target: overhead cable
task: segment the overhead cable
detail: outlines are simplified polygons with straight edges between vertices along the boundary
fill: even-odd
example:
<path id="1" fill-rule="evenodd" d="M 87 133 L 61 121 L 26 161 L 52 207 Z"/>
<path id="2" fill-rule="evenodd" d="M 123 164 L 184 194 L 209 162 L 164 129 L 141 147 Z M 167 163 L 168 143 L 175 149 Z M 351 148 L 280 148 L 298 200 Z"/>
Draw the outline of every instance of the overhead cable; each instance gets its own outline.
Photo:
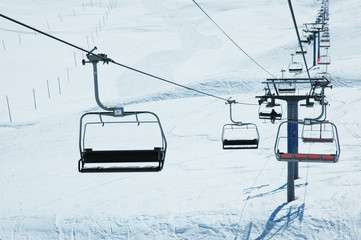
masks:
<path id="1" fill-rule="evenodd" d="M 70 43 L 61 39 L 44 32 L 40 30 L 25 24 L 14 19 L 6 16 L 0 13 L 0 16 L 6 19 L 22 26 L 30 29 L 34 31 L 44 35 L 48 37 L 63 43 L 72 47 L 90 54 L 92 54 L 91 52 L 87 50 Z"/>
<path id="2" fill-rule="evenodd" d="M 290 9 L 291 14 L 294 26 L 298 40 L 299 45 L 301 49 L 302 54 L 304 62 L 307 72 L 309 80 L 311 85 L 310 94 L 311 94 L 312 87 L 312 83 L 311 78 L 308 67 L 307 62 L 303 48 L 300 36 L 298 29 L 298 28 L 295 16 L 292 5 L 291 0 L 288 0 L 288 4 Z"/>
<path id="3" fill-rule="evenodd" d="M 228 99 L 212 94 L 202 91 L 189 87 L 183 85 L 166 79 L 137 69 L 117 62 L 108 58 L 104 57 L 105 56 L 101 54 L 97 54 L 93 53 L 94 48 L 92 51 L 89 51 L 66 41 L 35 28 L 16 20 L 0 13 L 0 17 L 2 17 L 8 20 L 27 28 L 44 35 L 55 40 L 72 47 L 79 50 L 87 53 L 88 54 L 96 56 L 101 59 L 105 62 L 110 62 L 114 64 L 122 67 L 153 78 L 172 84 L 176 86 L 184 88 L 188 90 L 196 92 L 200 94 L 215 98 L 221 100 L 226 101 L 227 103 Z M 257 104 L 243 103 L 235 102 L 238 104 L 252 105 L 256 105 Z"/>
<path id="4" fill-rule="evenodd" d="M 276 79 L 279 79 L 276 77 L 262 66 L 244 50 L 223 30 L 207 13 L 195 0 L 192 0 L 199 9 L 210 19 L 213 23 L 228 39 L 241 51 L 253 62 L 265 72 L 271 76 Z"/>

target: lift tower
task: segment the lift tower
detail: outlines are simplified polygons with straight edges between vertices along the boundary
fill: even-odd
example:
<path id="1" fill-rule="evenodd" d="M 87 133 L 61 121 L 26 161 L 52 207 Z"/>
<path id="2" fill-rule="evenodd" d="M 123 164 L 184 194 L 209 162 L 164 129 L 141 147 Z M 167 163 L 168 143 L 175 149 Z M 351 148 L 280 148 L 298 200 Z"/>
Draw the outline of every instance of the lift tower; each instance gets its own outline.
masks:
<path id="1" fill-rule="evenodd" d="M 268 79 L 262 84 L 265 84 L 265 94 L 262 96 L 256 96 L 259 100 L 260 105 L 266 102 L 270 105 L 277 105 L 276 101 L 281 100 L 286 101 L 287 105 L 287 155 L 283 156 L 292 156 L 291 158 L 279 159 L 277 160 L 287 161 L 288 166 L 287 189 L 287 201 L 290 202 L 295 199 L 294 180 L 298 178 L 298 162 L 302 159 L 296 159 L 292 157 L 298 154 L 299 137 L 298 128 L 298 108 L 300 101 L 305 101 L 305 103 L 301 105 L 308 107 L 313 107 L 315 101 L 320 102 L 323 106 L 325 97 L 324 92 L 325 88 L 330 87 L 331 89 L 330 81 L 325 78 L 283 78 L 281 79 Z M 287 85 L 292 86 L 292 91 L 284 91 L 284 86 Z M 302 160 L 307 161 L 312 160 L 308 158 Z M 322 116 L 323 112 L 319 115 Z"/>
<path id="2" fill-rule="evenodd" d="M 317 58 L 321 57 L 320 56 L 320 32 L 323 31 L 323 30 L 325 23 L 321 23 L 306 23 L 304 24 L 305 26 L 304 32 L 312 34 L 311 36 L 313 37 L 309 38 L 309 41 L 313 40 L 313 66 L 316 66 L 317 62 Z"/>

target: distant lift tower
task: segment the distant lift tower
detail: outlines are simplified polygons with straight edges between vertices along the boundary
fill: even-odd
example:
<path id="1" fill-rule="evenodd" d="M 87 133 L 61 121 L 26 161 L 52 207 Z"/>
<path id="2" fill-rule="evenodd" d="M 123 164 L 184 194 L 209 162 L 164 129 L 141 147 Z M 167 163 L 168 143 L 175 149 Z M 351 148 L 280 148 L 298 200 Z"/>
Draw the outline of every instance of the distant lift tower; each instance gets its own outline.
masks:
<path id="1" fill-rule="evenodd" d="M 306 23 L 304 24 L 305 26 L 304 32 L 312 34 L 311 40 L 312 38 L 313 40 L 313 66 L 316 66 L 317 64 L 317 60 L 320 56 L 320 32 L 323 31 L 324 27 L 325 24 L 321 22 L 322 23 Z"/>

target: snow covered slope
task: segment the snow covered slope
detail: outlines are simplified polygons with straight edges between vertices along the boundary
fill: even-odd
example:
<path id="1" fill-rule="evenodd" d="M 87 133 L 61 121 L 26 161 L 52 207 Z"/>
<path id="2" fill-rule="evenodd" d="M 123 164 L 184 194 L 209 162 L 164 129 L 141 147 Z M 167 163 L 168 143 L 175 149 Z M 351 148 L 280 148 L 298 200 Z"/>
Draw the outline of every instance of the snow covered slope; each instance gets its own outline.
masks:
<path id="1" fill-rule="evenodd" d="M 125 103 L 126 110 L 148 110 L 157 113 L 161 120 L 168 142 L 168 148 L 164 170 L 158 173 L 83 174 L 77 172 L 79 118 L 85 111 L 99 110 L 94 100 L 91 65 L 82 66 L 83 53 L 0 18 L 0 226 L 0 239 L 361 239 L 361 233 L 361 166 L 359 154 L 361 147 L 360 112 L 360 78 L 361 4 L 359 0 L 330 0 L 331 65 L 329 69 L 333 77 L 334 89 L 327 89 L 326 95 L 329 102 L 328 119 L 337 125 L 341 144 L 341 157 L 337 164 L 300 164 L 300 179 L 296 180 L 296 201 L 286 203 L 287 164 L 276 161 L 273 151 L 277 124 L 266 123 L 258 119 L 258 106 L 237 105 L 235 109 L 236 119 L 257 124 L 261 135 L 259 150 L 223 151 L 220 139 L 222 126 L 229 121 L 228 107 L 222 101 L 182 89 L 113 65 L 98 65 L 102 99 L 108 104 Z M 48 0 L 18 1 L 2 0 L 0 4 L 1 13 L 47 32 L 89 50 L 97 46 L 100 52 L 119 62 L 179 83 L 227 98 L 231 96 L 241 102 L 257 104 L 255 96 L 263 94 L 261 82 L 269 77 L 224 37 L 191 1 L 150 0 L 114 0 L 52 1 Z M 287 67 L 296 44 L 296 38 L 286 0 L 228 1 L 203 0 L 199 2 L 218 24 L 249 54 L 274 75 L 280 76 L 280 70 Z M 293 1 L 298 24 L 314 20 L 321 3 L 317 0 Z M 6 97 L 9 101 L 12 123 L 9 119 Z M 131 138 L 131 134 L 125 130 L 123 134 Z M 37 106 L 34 110 L 34 91 Z"/>

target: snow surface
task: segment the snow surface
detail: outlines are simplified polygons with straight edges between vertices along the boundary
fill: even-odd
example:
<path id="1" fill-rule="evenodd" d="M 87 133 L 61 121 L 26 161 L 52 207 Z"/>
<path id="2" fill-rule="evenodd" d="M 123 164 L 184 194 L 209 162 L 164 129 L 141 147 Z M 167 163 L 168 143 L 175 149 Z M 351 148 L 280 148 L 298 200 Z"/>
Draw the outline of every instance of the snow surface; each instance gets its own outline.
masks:
<path id="1" fill-rule="evenodd" d="M 82 174 L 77 172 L 79 118 L 84 112 L 98 109 L 94 101 L 91 66 L 81 66 L 83 53 L 0 18 L 0 84 L 0 239 L 361 239 L 361 166 L 359 154 L 361 143 L 360 113 L 361 39 L 361 2 L 357 0 L 332 0 L 330 4 L 331 66 L 333 89 L 327 89 L 326 95 L 329 102 L 328 119 L 338 126 L 342 156 L 337 164 L 300 164 L 300 177 L 296 182 L 296 201 L 286 202 L 287 163 L 276 162 L 273 149 L 278 124 L 265 123 L 257 118 L 258 106 L 236 105 L 235 118 L 257 124 L 261 135 L 259 150 L 222 151 L 220 138 L 222 126 L 229 122 L 228 107 L 221 101 L 179 88 L 113 65 L 99 66 L 102 99 L 108 104 L 124 104 L 127 110 L 152 110 L 160 117 L 168 142 L 168 148 L 164 170 L 158 173 Z M 90 50 L 95 46 L 109 57 L 119 62 L 159 76 L 227 98 L 231 96 L 241 102 L 257 103 L 255 96 L 263 94 L 261 82 L 268 76 L 227 40 L 191 1 L 97 0 L 69 1 L 31 0 L 1 0 L 0 5 L 1 13 Z M 280 77 L 280 70 L 287 68 L 291 54 L 296 46 L 296 38 L 287 3 L 280 0 L 230 1 L 200 0 L 200 4 L 234 40 L 272 74 Z M 321 2 L 317 0 L 293 1 L 298 24 L 314 21 Z M 11 109 L 12 123 L 8 120 L 7 95 Z M 33 107 L 33 88 L 36 96 L 37 110 Z M 315 116 L 320 112 L 316 107 L 311 113 Z M 313 76 L 320 69 L 311 69 Z M 51 92 L 48 98 L 47 81 Z"/>

